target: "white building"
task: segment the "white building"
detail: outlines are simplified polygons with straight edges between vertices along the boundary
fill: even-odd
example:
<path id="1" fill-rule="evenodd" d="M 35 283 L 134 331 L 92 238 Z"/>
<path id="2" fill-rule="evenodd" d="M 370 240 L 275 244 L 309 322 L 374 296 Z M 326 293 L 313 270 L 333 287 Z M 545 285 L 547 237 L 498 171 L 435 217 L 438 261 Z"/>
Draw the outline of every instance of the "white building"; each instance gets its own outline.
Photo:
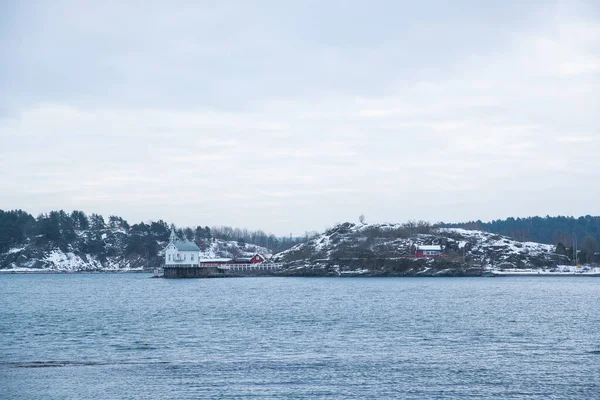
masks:
<path id="1" fill-rule="evenodd" d="M 416 249 L 415 253 L 417 257 L 438 257 L 442 255 L 442 246 L 438 245 L 417 245 L 415 251 Z"/>
<path id="2" fill-rule="evenodd" d="M 172 229 L 169 243 L 165 249 L 165 266 L 170 267 L 174 266 L 181 267 L 198 267 L 200 260 L 200 249 L 195 243 L 185 240 L 186 241 L 179 240 L 176 236 L 174 231 Z"/>

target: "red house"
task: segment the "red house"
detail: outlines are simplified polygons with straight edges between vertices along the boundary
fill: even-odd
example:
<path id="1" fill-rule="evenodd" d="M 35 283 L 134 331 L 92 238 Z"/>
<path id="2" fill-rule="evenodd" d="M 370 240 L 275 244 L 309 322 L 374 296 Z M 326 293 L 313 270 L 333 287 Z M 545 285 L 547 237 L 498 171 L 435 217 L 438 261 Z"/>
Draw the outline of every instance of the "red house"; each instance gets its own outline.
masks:
<path id="1" fill-rule="evenodd" d="M 438 257 L 442 256 L 442 247 L 439 245 L 417 245 L 415 251 L 415 255 L 417 258 L 432 257 Z"/>
<path id="2" fill-rule="evenodd" d="M 254 264 L 261 263 L 265 261 L 265 257 L 258 253 L 251 257 L 240 257 L 232 259 L 228 264 Z"/>
<path id="3" fill-rule="evenodd" d="M 251 257 L 228 258 L 210 259 L 200 259 L 200 266 L 213 266 L 228 265 L 251 264 L 257 264 L 266 261 L 265 257 L 258 253 Z"/>

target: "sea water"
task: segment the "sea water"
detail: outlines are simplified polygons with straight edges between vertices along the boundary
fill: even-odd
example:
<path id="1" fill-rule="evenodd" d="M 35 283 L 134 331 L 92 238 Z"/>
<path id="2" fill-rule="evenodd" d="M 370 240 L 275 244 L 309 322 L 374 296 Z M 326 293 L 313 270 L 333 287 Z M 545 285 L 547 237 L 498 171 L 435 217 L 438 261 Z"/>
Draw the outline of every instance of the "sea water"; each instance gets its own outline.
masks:
<path id="1" fill-rule="evenodd" d="M 55 275 L 0 275 L 0 399 L 191 399 L 200 398 L 345 399 L 354 398 L 459 399 L 465 398 L 498 399 L 600 399 L 600 278 L 564 277 L 444 278 L 246 278 L 181 280 L 151 279 L 149 274 L 61 274 Z"/>

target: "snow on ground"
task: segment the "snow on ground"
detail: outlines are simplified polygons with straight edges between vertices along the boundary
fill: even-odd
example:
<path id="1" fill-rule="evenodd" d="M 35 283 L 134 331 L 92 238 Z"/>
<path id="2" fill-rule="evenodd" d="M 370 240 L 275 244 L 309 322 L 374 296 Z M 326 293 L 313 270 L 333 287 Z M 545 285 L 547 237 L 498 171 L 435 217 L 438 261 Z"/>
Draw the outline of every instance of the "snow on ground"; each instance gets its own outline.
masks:
<path id="1" fill-rule="evenodd" d="M 31 272 L 67 272 L 90 271 L 110 271 L 114 272 L 121 271 L 138 271 L 143 269 L 143 260 L 119 255 L 107 258 L 102 262 L 94 255 L 77 253 L 70 251 L 63 251 L 55 247 L 53 250 L 44 253 L 42 257 L 22 260 L 18 268 L 13 262 L 11 267 L 0 271 L 9 273 L 14 272 L 20 272 L 24 273 Z M 242 257 L 250 257 L 257 253 L 261 254 L 268 258 L 272 255 L 266 248 L 249 244 L 246 245 L 244 250 L 240 250 L 237 241 L 228 241 L 216 240 L 211 242 L 210 247 L 200 254 L 202 259 L 212 259 L 226 257 L 229 259 L 233 256 L 229 251 L 233 250 Z M 16 247 L 8 250 L 7 254 L 14 254 L 22 251 L 27 247 Z"/>
<path id="2" fill-rule="evenodd" d="M 576 266 L 566 265 L 560 265 L 554 268 L 532 269 L 493 269 L 489 270 L 494 274 L 499 275 L 571 275 L 600 275 L 600 267 L 596 267 L 585 265 L 580 268 Z"/>
<path id="3" fill-rule="evenodd" d="M 43 261 L 50 265 L 50 269 L 55 270 L 80 271 L 83 270 L 95 270 L 102 269 L 102 265 L 97 259 L 90 257 L 86 261 L 72 252 L 64 252 L 58 249 L 56 249 L 47 254 Z"/>
<path id="4" fill-rule="evenodd" d="M 21 268 L 1 269 L 0 268 L 0 273 L 36 273 L 53 272 L 57 272 L 57 271 L 49 269 L 41 269 L 29 268 L 19 267 Z"/>
<path id="5" fill-rule="evenodd" d="M 8 250 L 5 254 L 12 254 L 20 252 L 26 248 L 27 247 L 20 247 L 16 248 L 12 248 Z"/>
<path id="6" fill-rule="evenodd" d="M 340 271 L 340 274 L 349 274 L 356 275 L 365 274 L 370 272 L 370 270 L 366 269 L 357 269 L 359 270 L 344 271 Z"/>
<path id="7" fill-rule="evenodd" d="M 118 257 L 108 257 L 104 265 L 96 258 L 88 254 L 83 257 L 72 252 L 64 252 L 59 249 L 54 249 L 44 257 L 43 261 L 47 267 L 41 270 L 62 271 L 72 272 L 79 271 L 131 271 L 142 270 L 143 266 L 135 267 L 131 267 L 131 263 Z M 16 271 L 13 267 L 12 271 Z"/>
<path id="8" fill-rule="evenodd" d="M 458 244 L 459 248 L 467 248 L 468 253 L 472 255 L 491 268 L 493 264 L 502 263 L 513 263 L 517 260 L 520 260 L 526 264 L 530 264 L 532 259 L 539 259 L 548 260 L 553 256 L 555 249 L 554 245 L 545 244 L 533 242 L 520 242 L 511 238 L 497 234 L 487 232 L 457 228 L 440 228 L 439 233 L 454 234 L 460 236 L 460 240 L 455 240 Z"/>
<path id="9" fill-rule="evenodd" d="M 230 249 L 238 249 L 241 251 L 241 257 L 250 257 L 258 253 L 268 258 L 271 256 L 271 252 L 266 248 L 250 244 L 246 244 L 243 250 L 239 248 L 237 241 L 226 241 L 218 239 L 211 241 L 209 247 L 203 251 L 200 252 L 200 259 L 217 259 L 226 257 L 229 259 L 233 257 Z"/>
<path id="10" fill-rule="evenodd" d="M 314 249 L 315 247 L 315 251 L 319 252 L 330 247 L 331 245 L 331 235 L 321 235 L 320 237 L 310 240 L 315 242 Z"/>
<path id="11" fill-rule="evenodd" d="M 531 242 L 520 242 L 510 238 L 496 234 L 486 232 L 456 228 L 442 228 L 433 231 L 429 234 L 414 233 L 410 238 L 384 234 L 379 237 L 373 237 L 373 232 L 391 231 L 404 228 L 402 224 L 390 224 L 358 225 L 347 223 L 329 229 L 317 237 L 277 254 L 277 259 L 284 259 L 289 256 L 293 257 L 311 257 L 315 259 L 328 259 L 337 249 L 342 248 L 347 244 L 358 246 L 369 238 L 373 239 L 370 249 L 375 252 L 383 252 L 388 258 L 400 254 L 409 254 L 411 246 L 417 244 L 427 245 L 443 243 L 455 243 L 452 247 L 455 251 L 463 250 L 464 256 L 470 256 L 472 260 L 489 266 L 501 263 L 513 263 L 517 265 L 528 265 L 541 260 L 546 263 L 554 253 L 555 246 Z"/>
<path id="12" fill-rule="evenodd" d="M 542 253 L 552 252 L 556 249 L 554 245 L 545 244 L 534 242 L 520 242 L 508 237 L 492 233 L 480 231 L 461 229 L 463 228 L 440 228 L 439 231 L 442 232 L 457 233 L 464 237 L 469 238 L 476 239 L 477 242 L 488 247 L 506 247 L 513 252 L 522 253 L 528 253 L 534 255 L 533 253 L 539 254 Z M 465 241 L 459 241 L 459 247 L 466 245 Z"/>

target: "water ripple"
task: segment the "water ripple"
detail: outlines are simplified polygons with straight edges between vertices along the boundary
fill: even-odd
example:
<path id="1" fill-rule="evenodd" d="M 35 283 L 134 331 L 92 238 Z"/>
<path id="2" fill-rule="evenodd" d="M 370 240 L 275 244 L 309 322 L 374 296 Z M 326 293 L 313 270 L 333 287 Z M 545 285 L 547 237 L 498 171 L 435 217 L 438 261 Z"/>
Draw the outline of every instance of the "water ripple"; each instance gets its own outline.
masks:
<path id="1" fill-rule="evenodd" d="M 268 278 L 205 280 L 178 280 L 148 279 L 142 274 L 120 275 L 0 275 L 0 386 L 2 399 L 38 398 L 42 392 L 45 399 L 118 398 L 142 399 L 251 398 L 283 399 L 422 398 L 451 399 L 475 398 L 510 399 L 595 399 L 600 391 L 600 352 L 597 342 L 600 322 L 592 302 L 600 297 L 600 287 L 594 279 L 509 278 L 503 279 L 352 278 L 336 279 Z"/>

